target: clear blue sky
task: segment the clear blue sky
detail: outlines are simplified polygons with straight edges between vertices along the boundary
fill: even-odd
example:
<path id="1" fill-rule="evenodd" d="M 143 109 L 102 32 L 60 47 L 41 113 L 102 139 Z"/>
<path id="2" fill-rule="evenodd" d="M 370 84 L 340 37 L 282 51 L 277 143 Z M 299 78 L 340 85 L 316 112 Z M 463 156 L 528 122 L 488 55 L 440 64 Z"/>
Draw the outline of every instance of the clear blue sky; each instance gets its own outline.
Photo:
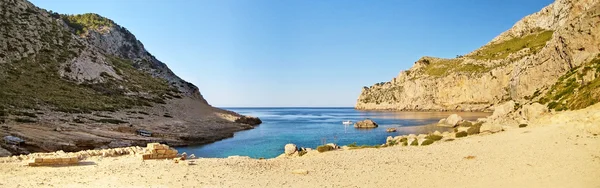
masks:
<path id="1" fill-rule="evenodd" d="M 524 16 L 536 12 L 553 1 L 549 0 L 506 0 L 498 1 L 452 0 L 383 0 L 379 1 L 339 0 L 309 1 L 273 0 L 163 0 L 31 0 L 36 6 L 61 13 L 72 14 L 94 12 L 109 18 L 130 30 L 145 46 L 147 50 L 169 66 L 176 74 L 198 86 L 201 92 L 211 105 L 220 107 L 269 106 L 353 106 L 363 86 L 390 80 L 402 70 L 407 69 L 422 56 L 453 57 L 459 54 L 465 54 L 479 47 L 510 27 Z"/>

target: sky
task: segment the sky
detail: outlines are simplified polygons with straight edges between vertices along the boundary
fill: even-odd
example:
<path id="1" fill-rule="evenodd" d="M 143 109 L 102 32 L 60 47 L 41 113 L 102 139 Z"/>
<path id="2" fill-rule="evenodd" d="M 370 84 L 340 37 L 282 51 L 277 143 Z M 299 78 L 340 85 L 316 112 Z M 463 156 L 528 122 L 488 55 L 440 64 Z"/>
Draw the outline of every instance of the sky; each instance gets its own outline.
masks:
<path id="1" fill-rule="evenodd" d="M 219 107 L 349 107 L 354 106 L 363 86 L 369 86 L 379 82 L 389 81 L 401 71 L 408 69 L 422 56 L 430 56 L 451 58 L 475 50 L 506 30 L 523 17 L 536 12 L 550 4 L 552 0 L 504 0 L 500 1 L 454 0 L 380 0 L 376 1 L 352 0 L 168 0 L 29 0 L 39 7 L 65 14 L 97 13 L 112 20 L 131 31 L 150 53 L 169 66 L 177 75 L 199 87 L 200 91 L 211 105 Z"/>

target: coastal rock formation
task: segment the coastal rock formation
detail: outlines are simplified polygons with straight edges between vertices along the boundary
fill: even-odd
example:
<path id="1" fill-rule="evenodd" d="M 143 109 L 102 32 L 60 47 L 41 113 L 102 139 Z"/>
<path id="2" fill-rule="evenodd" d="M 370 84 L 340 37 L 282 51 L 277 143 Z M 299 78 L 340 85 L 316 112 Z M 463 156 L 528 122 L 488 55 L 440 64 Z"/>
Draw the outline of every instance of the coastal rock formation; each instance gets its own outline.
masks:
<path id="1" fill-rule="evenodd" d="M 526 104 L 532 102 L 538 102 L 555 110 L 567 110 L 580 109 L 595 103 L 600 96 L 600 89 L 593 87 L 600 83 L 600 44 L 600 36 L 597 31 L 600 27 L 600 4 L 598 0 L 558 0 L 539 11 L 524 18 L 515 24 L 512 28 L 496 37 L 489 43 L 471 53 L 450 59 L 430 57 L 423 57 L 415 62 L 413 68 L 400 72 L 398 76 L 387 82 L 383 82 L 363 88 L 355 106 L 356 109 L 369 110 L 424 110 L 493 111 L 491 107 L 511 100 L 518 104 Z"/>
<path id="2" fill-rule="evenodd" d="M 233 136 L 233 132 L 252 128 L 262 122 L 257 118 L 244 117 L 236 113 L 212 107 L 205 100 L 197 87 L 174 74 L 165 64 L 152 55 L 132 33 L 112 20 L 96 14 L 67 15 L 41 9 L 25 0 L 0 0 L 0 34 L 0 101 L 0 136 L 14 135 L 25 139 L 24 147 L 0 144 L 0 146 L 14 154 L 59 150 L 74 151 L 106 147 L 115 147 L 131 145 L 144 145 L 149 142 L 158 141 L 167 142 L 173 146 L 208 143 Z M 137 135 L 139 130 L 152 133 L 152 137 Z"/>
<path id="3" fill-rule="evenodd" d="M 456 126 L 463 121 L 462 117 L 456 114 L 452 114 L 447 118 L 443 119 L 438 122 L 438 126 L 449 127 L 454 127 Z"/>
<path id="4" fill-rule="evenodd" d="M 356 122 L 354 125 L 355 128 L 374 128 L 378 127 L 378 124 L 372 120 L 368 119 L 364 119 L 366 120 Z"/>

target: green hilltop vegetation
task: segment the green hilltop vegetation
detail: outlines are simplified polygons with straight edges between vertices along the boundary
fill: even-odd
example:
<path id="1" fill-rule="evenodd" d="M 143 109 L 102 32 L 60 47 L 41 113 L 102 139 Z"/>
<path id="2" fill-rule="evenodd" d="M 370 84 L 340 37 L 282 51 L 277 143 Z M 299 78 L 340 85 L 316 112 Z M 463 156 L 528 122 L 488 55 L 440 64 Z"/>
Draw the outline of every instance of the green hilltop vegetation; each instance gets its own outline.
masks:
<path id="1" fill-rule="evenodd" d="M 554 31 L 540 29 L 536 29 L 530 34 L 522 37 L 518 37 L 514 38 L 498 43 L 494 43 L 484 47 L 473 55 L 467 56 L 479 60 L 494 60 L 503 59 L 507 57 L 511 54 L 519 51 L 526 48 L 530 48 L 530 54 L 535 54 L 539 52 L 553 36 Z"/>
<path id="2" fill-rule="evenodd" d="M 60 15 L 60 18 L 67 23 L 70 27 L 74 29 L 76 34 L 80 35 L 85 33 L 89 30 L 91 29 L 95 30 L 101 27 L 112 27 L 116 24 L 111 20 L 109 19 L 93 13 L 85 13 L 87 14 L 69 15 Z"/>
<path id="3" fill-rule="evenodd" d="M 510 54 L 515 53 L 523 49 L 528 48 L 530 49 L 529 54 L 536 54 L 541 50 L 552 37 L 553 31 L 548 30 L 536 29 L 532 33 L 522 37 L 513 38 L 502 42 L 492 44 L 482 47 L 479 51 L 472 55 L 466 56 L 464 57 L 480 60 L 495 60 L 507 58 Z M 489 66 L 467 63 L 463 63 L 463 56 L 453 59 L 438 59 L 432 60 L 426 59 L 422 61 L 429 65 L 423 68 L 423 72 L 428 75 L 435 77 L 441 77 L 446 76 L 451 73 L 459 73 L 476 74 L 488 72 L 494 68 L 502 65 Z"/>
<path id="4" fill-rule="evenodd" d="M 585 83 L 582 82 L 583 78 L 586 74 L 593 74 L 600 75 L 600 54 L 598 57 L 578 67 L 575 67 L 559 78 L 557 82 L 552 86 L 545 96 L 538 101 L 543 104 L 547 104 L 549 109 L 554 109 L 558 111 L 581 109 L 599 102 L 600 98 L 600 77 L 596 77 L 595 79 Z M 530 98 L 534 98 L 540 95 L 540 91 L 536 91 Z"/>

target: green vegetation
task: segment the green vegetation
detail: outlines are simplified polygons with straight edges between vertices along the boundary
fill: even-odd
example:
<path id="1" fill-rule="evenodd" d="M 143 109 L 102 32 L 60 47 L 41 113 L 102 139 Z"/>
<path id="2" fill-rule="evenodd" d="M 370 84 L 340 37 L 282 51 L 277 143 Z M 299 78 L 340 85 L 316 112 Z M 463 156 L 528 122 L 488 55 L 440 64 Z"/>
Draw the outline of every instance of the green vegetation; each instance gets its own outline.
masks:
<path id="1" fill-rule="evenodd" d="M 21 123 L 36 123 L 37 121 L 37 120 L 29 118 L 16 118 L 15 121 Z"/>
<path id="2" fill-rule="evenodd" d="M 546 94 L 545 96 L 540 98 L 538 102 L 547 105 L 549 109 L 553 109 L 557 111 L 581 109 L 594 104 L 600 100 L 600 76 L 594 79 L 584 83 L 582 78 L 587 74 L 600 74 L 600 54 L 598 57 L 578 67 L 575 67 L 568 72 L 561 76 L 555 84 L 551 86 L 550 90 Z"/>
<path id="3" fill-rule="evenodd" d="M 424 142 L 420 145 L 423 146 L 429 145 L 435 142 L 435 140 L 425 139 L 427 140 L 423 141 Z"/>
<path id="4" fill-rule="evenodd" d="M 318 146 L 317 149 L 318 152 L 324 152 L 334 150 L 335 148 L 329 145 L 320 145 L 322 146 Z"/>
<path id="5" fill-rule="evenodd" d="M 111 27 L 115 25 L 115 23 L 111 20 L 103 17 L 97 14 L 91 13 L 85 13 L 87 14 L 73 15 L 61 15 L 62 20 L 66 22 L 70 27 L 74 29 L 76 34 L 80 35 L 87 32 L 88 30 L 93 29 L 97 29 L 101 27 Z"/>
<path id="6" fill-rule="evenodd" d="M 93 111 L 112 111 L 139 106 L 150 106 L 154 103 L 164 103 L 165 95 L 178 95 L 172 93 L 179 91 L 170 87 L 165 80 L 153 77 L 146 73 L 135 69 L 130 61 L 108 56 L 109 61 L 124 80 L 118 80 L 107 74 L 103 74 L 107 81 L 103 83 L 84 83 L 80 84 L 61 77 L 59 70 L 63 69 L 61 64 L 77 56 L 81 49 L 71 40 L 70 33 L 56 26 L 41 35 L 41 41 L 47 47 L 40 50 L 35 56 L 31 56 L 0 66 L 0 109 L 34 109 L 44 106 L 48 106 L 55 110 L 70 113 L 89 113 Z M 141 97 L 133 95 L 124 95 L 130 92 L 142 92 L 149 93 L 151 97 Z M 63 41 L 61 45 L 57 40 Z"/>
<path id="7" fill-rule="evenodd" d="M 477 122 L 479 123 L 474 124 L 468 129 L 467 130 L 467 134 L 470 135 L 478 134 L 480 133 L 480 129 L 483 123 L 481 122 Z"/>
<path id="8" fill-rule="evenodd" d="M 408 138 L 404 137 L 400 139 L 400 142 L 407 142 L 408 140 Z"/>
<path id="9" fill-rule="evenodd" d="M 523 128 L 528 126 L 528 124 L 521 124 L 520 123 L 519 128 Z"/>
<path id="10" fill-rule="evenodd" d="M 433 62 L 428 60 L 424 60 L 430 64 L 423 68 L 425 74 L 436 77 L 442 77 L 447 75 L 452 72 L 473 73 L 479 73 L 488 72 L 491 68 L 482 65 L 478 65 L 467 63 L 462 63 L 463 59 L 440 59 Z"/>
<path id="11" fill-rule="evenodd" d="M 459 132 L 456 133 L 456 138 L 466 137 L 468 134 L 467 132 L 463 131 Z"/>
<path id="12" fill-rule="evenodd" d="M 522 37 L 514 38 L 504 41 L 498 43 L 494 43 L 484 47 L 475 54 L 468 57 L 480 60 L 494 60 L 507 58 L 506 57 L 511 54 L 526 48 L 530 48 L 530 54 L 535 54 L 539 52 L 553 36 L 554 31 L 538 29 L 531 34 L 526 35 Z"/>
<path id="13" fill-rule="evenodd" d="M 443 137 L 444 136 L 429 134 L 431 135 L 426 136 L 425 138 L 429 140 L 437 141 L 442 139 Z"/>
<path id="14" fill-rule="evenodd" d="M 381 148 L 382 146 L 380 145 L 364 145 L 358 146 L 355 141 L 354 143 L 347 145 L 350 149 L 357 149 L 372 148 Z M 383 146 L 384 147 L 388 146 L 386 145 L 387 146 Z M 395 145 L 395 142 L 394 143 Z"/>
<path id="15" fill-rule="evenodd" d="M 418 146 L 418 139 L 414 139 L 410 144 L 412 146 Z"/>
<path id="16" fill-rule="evenodd" d="M 459 126 L 464 127 L 471 127 L 473 124 L 471 122 L 467 121 L 464 121 L 460 123 L 459 122 Z"/>
<path id="17" fill-rule="evenodd" d="M 96 122 L 103 123 L 117 124 L 128 123 L 128 122 L 116 119 L 102 119 L 98 120 L 95 120 Z"/>

